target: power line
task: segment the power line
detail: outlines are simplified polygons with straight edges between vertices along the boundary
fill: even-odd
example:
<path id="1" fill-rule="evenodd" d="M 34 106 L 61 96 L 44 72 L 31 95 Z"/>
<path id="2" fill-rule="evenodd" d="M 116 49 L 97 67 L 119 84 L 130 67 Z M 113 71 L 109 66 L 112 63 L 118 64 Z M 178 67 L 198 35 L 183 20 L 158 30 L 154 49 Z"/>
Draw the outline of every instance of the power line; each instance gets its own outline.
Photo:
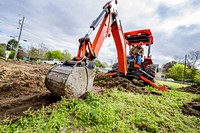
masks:
<path id="1" fill-rule="evenodd" d="M 27 29 L 25 29 L 23 30 L 33 35 L 37 38 L 41 40 L 41 38 L 37 37 L 39 36 L 31 32 Z"/>
<path id="2" fill-rule="evenodd" d="M 23 32 L 26 32 L 32 34 L 30 35 L 34 35 L 30 37 L 33 39 L 28 39 L 28 40 L 32 40 L 33 42 L 34 38 L 36 38 L 41 41 L 43 42 L 44 40 L 38 37 L 36 34 L 32 33 L 28 30 L 23 28 Z M 1 31 L 0 34 L 0 36 L 5 36 L 9 38 L 12 36 L 8 33 L 4 32 Z M 17 35 L 15 35 L 13 36 L 17 38 Z M 31 41 L 27 41 L 29 42 Z M 34 41 L 34 43 L 35 43 L 35 42 Z"/>
<path id="3" fill-rule="evenodd" d="M 26 26 L 23 26 L 23 31 L 24 31 L 34 36 L 31 37 L 39 39 L 41 41 L 45 41 L 39 37 L 38 36 L 38 35 L 32 32 L 31 33 L 31 29 L 30 31 Z M 0 19 L 0 23 L 6 24 L 12 26 L 17 27 L 21 25 L 19 25 L 10 23 L 3 21 Z M 0 34 L 5 35 L 9 37 L 11 36 L 7 34 L 10 34 L 5 32 L 6 31 L 0 31 Z"/>
<path id="4" fill-rule="evenodd" d="M 6 22 L 0 21 L 0 23 L 1 23 L 13 26 L 19 26 L 16 24 L 14 24 Z"/>

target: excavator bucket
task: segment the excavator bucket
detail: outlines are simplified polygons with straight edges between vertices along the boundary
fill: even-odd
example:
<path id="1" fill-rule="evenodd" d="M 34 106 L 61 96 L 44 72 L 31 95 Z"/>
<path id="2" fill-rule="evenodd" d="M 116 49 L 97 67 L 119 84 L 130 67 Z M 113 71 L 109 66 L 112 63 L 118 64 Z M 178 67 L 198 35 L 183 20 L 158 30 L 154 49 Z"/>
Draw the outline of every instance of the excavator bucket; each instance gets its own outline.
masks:
<path id="1" fill-rule="evenodd" d="M 48 90 L 54 94 L 58 96 L 62 96 L 69 97 L 78 98 L 80 97 L 87 92 L 92 90 L 93 82 L 95 74 L 94 71 L 91 70 L 86 67 L 79 67 L 63 65 L 59 65 L 55 66 L 51 69 L 48 72 L 45 79 L 45 84 Z"/>

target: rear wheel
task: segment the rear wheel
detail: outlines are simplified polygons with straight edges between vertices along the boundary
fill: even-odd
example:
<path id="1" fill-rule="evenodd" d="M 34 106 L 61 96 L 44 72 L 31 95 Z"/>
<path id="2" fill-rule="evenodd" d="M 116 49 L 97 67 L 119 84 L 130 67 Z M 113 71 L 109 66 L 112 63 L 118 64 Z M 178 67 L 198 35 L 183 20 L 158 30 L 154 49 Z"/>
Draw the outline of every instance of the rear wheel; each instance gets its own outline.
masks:
<path id="1" fill-rule="evenodd" d="M 146 70 L 147 75 L 148 74 L 146 78 L 148 78 L 150 80 L 154 82 L 154 80 L 156 73 L 156 68 L 154 64 L 150 64 L 152 65 L 147 65 Z M 149 75 L 149 76 L 148 77 L 148 75 Z"/>
<path id="2" fill-rule="evenodd" d="M 108 70 L 108 73 L 117 72 L 118 70 L 118 63 L 114 63 L 116 64 L 113 64 L 112 68 L 109 72 Z"/>

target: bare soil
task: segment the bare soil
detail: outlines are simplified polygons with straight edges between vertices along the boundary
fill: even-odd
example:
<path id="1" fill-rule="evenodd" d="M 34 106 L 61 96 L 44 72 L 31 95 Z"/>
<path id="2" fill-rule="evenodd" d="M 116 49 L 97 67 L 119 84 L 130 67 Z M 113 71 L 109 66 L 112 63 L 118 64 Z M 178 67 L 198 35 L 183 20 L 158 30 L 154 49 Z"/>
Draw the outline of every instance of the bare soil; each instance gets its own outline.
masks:
<path id="1" fill-rule="evenodd" d="M 145 89 L 140 86 L 144 86 L 142 85 L 144 84 L 136 80 L 133 80 L 131 81 L 125 78 L 121 77 L 114 77 L 114 78 L 104 75 L 100 74 L 96 74 L 94 81 L 94 86 L 95 86 L 101 87 L 101 92 L 104 92 L 102 91 L 114 88 L 117 88 L 122 91 L 136 93 L 143 94 L 147 94 L 162 95 L 162 94 L 157 92 L 145 90 Z"/>
<path id="2" fill-rule="evenodd" d="M 200 117 L 200 97 L 197 99 L 193 100 L 193 101 L 188 103 L 184 105 L 183 104 L 183 108 L 182 110 L 183 114 L 189 115 L 193 115 L 199 117 Z M 190 85 L 192 86 L 184 87 L 177 90 L 187 92 L 195 94 L 200 94 L 200 85 Z"/>
<path id="3" fill-rule="evenodd" d="M 45 64 L 27 63 L 15 61 L 15 62 L 11 61 L 7 61 L 0 59 L 0 116 L 0 121 L 7 120 L 17 120 L 22 116 L 26 115 L 26 110 L 34 110 L 39 109 L 43 106 L 52 105 L 61 99 L 49 92 L 45 86 L 44 81 L 47 71 L 53 66 Z M 150 92 L 144 89 L 133 84 L 133 82 L 138 85 L 141 83 L 132 81 L 119 77 L 113 78 L 101 75 L 97 75 L 95 78 L 93 90 L 97 93 L 101 93 L 106 90 L 111 89 L 116 87 L 120 90 L 124 91 L 129 92 L 144 94 L 150 94 L 161 95 L 160 93 L 154 92 Z"/>
<path id="4" fill-rule="evenodd" d="M 50 65 L 40 64 L 35 64 L 5 61 L 0 59 L 0 113 L 0 121 L 7 119 L 8 120 L 15 120 L 17 119 L 24 114 L 23 112 L 29 109 L 38 109 L 42 107 L 43 106 L 49 105 L 59 100 L 59 98 L 58 98 L 49 92 L 46 88 L 44 84 L 44 79 L 48 69 L 52 67 Z"/>
<path id="5" fill-rule="evenodd" d="M 193 115 L 199 117 L 200 117 L 200 98 L 198 99 L 196 99 L 191 102 L 188 103 L 184 105 L 182 110 L 183 114 L 189 115 Z"/>
<path id="6" fill-rule="evenodd" d="M 183 87 L 177 90 L 181 91 L 188 92 L 195 94 L 200 94 L 200 85 L 192 85 L 187 87 Z"/>

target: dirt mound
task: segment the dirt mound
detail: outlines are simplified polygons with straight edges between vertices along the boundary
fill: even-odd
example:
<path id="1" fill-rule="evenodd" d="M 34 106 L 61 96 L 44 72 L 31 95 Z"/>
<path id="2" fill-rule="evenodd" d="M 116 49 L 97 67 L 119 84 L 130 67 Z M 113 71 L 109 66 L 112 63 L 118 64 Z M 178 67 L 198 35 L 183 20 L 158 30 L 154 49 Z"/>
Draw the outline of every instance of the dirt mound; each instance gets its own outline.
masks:
<path id="1" fill-rule="evenodd" d="M 181 91 L 188 92 L 195 94 L 200 94 L 200 85 L 192 85 L 187 87 L 183 87 L 177 90 Z"/>
<path id="2" fill-rule="evenodd" d="M 191 102 L 184 105 L 182 110 L 183 114 L 189 115 L 193 115 L 199 117 L 200 117 L 200 98 L 198 99 L 196 99 Z"/>
<path id="3" fill-rule="evenodd" d="M 39 93 L 42 91 L 46 90 L 44 83 L 45 74 L 48 70 L 49 67 L 46 66 L 44 67 L 36 65 L 24 64 L 14 64 L 6 62 L 3 62 L 6 64 L 0 64 L 0 92 L 1 90 L 0 96 L 0 100 L 10 97 L 14 97 L 15 98 L 21 96 L 25 96 L 34 93 Z"/>
<path id="4" fill-rule="evenodd" d="M 113 78 L 105 75 L 97 74 L 95 77 L 94 82 L 94 86 L 98 86 L 102 88 L 102 92 L 104 90 L 110 89 L 116 87 L 120 90 L 125 91 L 142 94 L 152 94 L 150 93 L 157 95 L 162 95 L 160 94 L 155 92 L 151 92 L 146 90 L 145 89 L 134 85 L 133 83 L 134 82 L 135 84 L 134 80 L 133 82 L 131 81 L 125 78 L 119 77 L 117 77 Z"/>
<path id="5" fill-rule="evenodd" d="M 43 106 L 49 105 L 61 99 L 56 97 L 47 90 L 45 86 L 44 81 L 47 71 L 52 67 L 51 65 L 43 64 L 30 63 L 26 63 L 15 61 L 16 62 L 10 61 L 5 61 L 1 59 L 0 60 L 0 116 L 0 121 L 3 121 L 4 119 L 11 120 L 16 120 L 21 116 L 26 114 L 22 113 L 28 109 L 39 109 Z M 136 86 L 132 84 L 132 82 L 124 78 L 119 77 L 113 78 L 110 77 L 97 75 L 95 78 L 93 90 L 98 93 L 103 91 L 109 89 L 116 87 L 121 90 L 126 91 L 143 94 L 148 94 L 153 93 L 156 95 L 161 95 L 156 92 L 150 92 L 142 88 Z M 140 83 L 137 81 L 139 86 Z"/>
<path id="6" fill-rule="evenodd" d="M 44 79 L 47 72 L 52 66 L 43 64 L 36 64 L 32 63 L 32 64 L 20 62 L 15 62 L 5 61 L 0 59 L 0 113 L 0 120 L 7 119 L 16 119 L 23 115 L 23 112 L 30 108 L 32 109 L 36 109 L 40 108 L 44 105 L 48 105 L 55 102 L 56 98 L 47 90 L 44 84 Z"/>

